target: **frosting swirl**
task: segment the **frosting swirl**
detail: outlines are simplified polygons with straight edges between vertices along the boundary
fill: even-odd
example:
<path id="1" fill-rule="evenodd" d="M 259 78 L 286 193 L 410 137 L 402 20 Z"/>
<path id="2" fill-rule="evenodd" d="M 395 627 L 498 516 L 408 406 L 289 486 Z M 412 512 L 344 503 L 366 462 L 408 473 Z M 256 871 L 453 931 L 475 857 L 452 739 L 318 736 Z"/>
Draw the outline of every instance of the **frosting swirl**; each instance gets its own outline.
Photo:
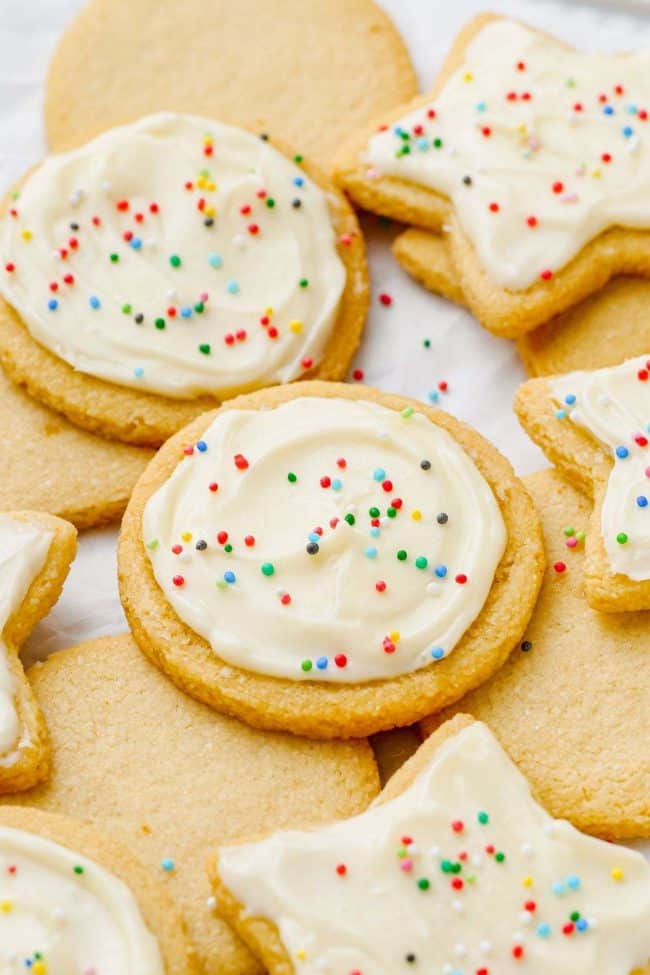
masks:
<path id="1" fill-rule="evenodd" d="M 2 225 L 0 291 L 21 317 L 33 338 L 75 369 L 114 383 L 175 397 L 191 397 L 206 393 L 224 397 L 230 392 L 295 379 L 319 361 L 335 325 L 347 274 L 339 258 L 325 191 L 269 143 L 245 131 L 202 118 L 161 113 L 109 131 L 75 151 L 50 157 L 27 179 Z"/>
<path id="2" fill-rule="evenodd" d="M 222 410 L 165 484 L 148 500 L 143 517 L 143 535 L 157 582 L 179 617 L 208 641 L 222 659 L 250 671 L 290 678 L 353 682 L 390 677 L 426 666 L 447 656 L 482 609 L 505 547 L 506 529 L 493 492 L 466 453 L 448 433 L 411 408 L 399 413 L 369 401 L 314 397 L 296 398 L 270 410 Z"/>
<path id="3" fill-rule="evenodd" d="M 5 975 L 23 975 L 26 971 L 38 975 L 164 975 L 163 963 L 156 940 L 146 927 L 135 899 L 126 885 L 104 868 L 58 844 L 35 834 L 0 826 L 0 974 Z"/>
<path id="4" fill-rule="evenodd" d="M 360 816 L 309 832 L 281 832 L 262 841 L 221 849 L 218 864 L 219 876 L 245 909 L 244 919 L 261 916 L 274 922 L 297 975 L 351 975 L 396 975 L 418 971 L 448 975 L 505 975 L 567 973 L 574 975 L 626 975 L 650 957 L 650 868 L 641 854 L 585 836 L 564 821 L 555 821 L 533 800 L 528 785 L 484 724 L 475 723 L 441 745 L 410 788 L 391 801 L 374 805 Z"/>
<path id="5" fill-rule="evenodd" d="M 601 510 L 601 529 L 607 555 L 612 571 L 626 576 L 635 581 L 650 579 L 650 453 L 649 444 L 650 424 L 650 357 L 641 356 L 626 361 L 620 365 L 591 371 L 578 371 L 549 380 L 551 396 L 560 407 L 557 414 L 559 419 L 567 418 L 587 430 L 604 445 L 612 449 L 613 464 Z"/>
<path id="6" fill-rule="evenodd" d="M 484 26 L 465 49 L 462 62 L 447 80 L 435 100 L 411 112 L 370 139 L 364 154 L 370 176 L 393 175 L 447 195 L 489 278 L 502 287 L 519 290 L 563 267 L 593 238 L 610 226 L 650 229 L 650 157 L 648 153 L 648 112 L 650 108 L 650 52 L 618 56 L 579 53 L 543 34 L 501 18 Z"/>

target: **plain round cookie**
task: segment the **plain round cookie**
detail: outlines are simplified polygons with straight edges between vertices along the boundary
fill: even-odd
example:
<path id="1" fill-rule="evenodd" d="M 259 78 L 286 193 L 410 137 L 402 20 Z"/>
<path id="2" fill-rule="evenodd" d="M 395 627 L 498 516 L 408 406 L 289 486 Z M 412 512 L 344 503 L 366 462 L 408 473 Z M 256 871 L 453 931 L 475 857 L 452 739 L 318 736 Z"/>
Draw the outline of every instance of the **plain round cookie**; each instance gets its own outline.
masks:
<path id="1" fill-rule="evenodd" d="M 89 132 L 105 129 L 159 110 L 189 112 L 249 126 L 286 140 L 327 167 L 340 141 L 357 127 L 417 93 L 417 81 L 405 45 L 389 17 L 371 0 L 241 0 L 235 3 L 224 0 L 177 0 L 172 4 L 153 0 L 92 0 L 64 33 L 52 60 L 46 82 L 45 119 L 49 146 L 56 151 L 76 143 Z"/>
<path id="2" fill-rule="evenodd" d="M 60 845 L 93 861 L 123 882 L 134 896 L 146 926 L 157 939 L 166 975 L 197 975 L 192 950 L 186 935 L 182 919 L 172 900 L 161 884 L 155 882 L 143 865 L 128 851 L 81 821 L 23 806 L 7 807 L 0 807 L 0 826 L 32 833 Z"/>
<path id="3" fill-rule="evenodd" d="M 590 502 L 552 470 L 546 470 L 524 478 L 541 518 L 549 565 L 535 611 L 526 633 L 526 640 L 494 678 L 450 709 L 422 724 L 427 733 L 459 711 L 486 722 L 529 781 L 537 798 L 554 817 L 568 819 L 582 831 L 618 841 L 650 836 L 650 634 L 650 612 L 607 616 L 590 609 L 583 596 L 584 551 L 567 549 L 564 528 L 586 529 L 590 512 Z M 563 561 L 567 567 L 563 573 L 554 570 L 555 561 Z"/>
<path id="4" fill-rule="evenodd" d="M 180 399 L 123 386 L 77 370 L 34 339 L 18 313 L 8 302 L 0 297 L 0 361 L 6 373 L 16 386 L 81 428 L 106 438 L 141 447 L 158 447 L 171 436 L 198 416 L 220 405 L 219 398 L 205 395 L 193 398 Z M 343 195 L 318 168 L 303 159 L 300 167 L 326 194 L 330 217 L 336 240 L 336 250 L 346 272 L 346 280 L 333 329 L 319 362 L 300 377 L 327 380 L 343 380 L 360 343 L 369 303 L 369 285 L 364 241 L 355 213 Z M 12 199 L 10 193 L 0 205 L 0 214 L 4 214 Z M 289 149 L 275 143 L 275 148 L 289 158 L 293 155 Z"/>
<path id="5" fill-rule="evenodd" d="M 521 636 L 531 614 L 543 574 L 544 560 L 539 523 L 530 498 L 506 459 L 480 435 L 450 415 L 413 400 L 357 385 L 311 382 L 265 390 L 230 401 L 222 409 L 268 409 L 299 397 L 310 396 L 372 401 L 395 411 L 413 408 L 447 431 L 462 446 L 490 485 L 503 515 L 508 535 L 507 544 L 483 609 L 448 657 L 428 667 L 390 679 L 358 684 L 331 684 L 275 678 L 227 665 L 206 641 L 181 621 L 157 584 L 142 539 L 142 514 L 148 498 L 167 480 L 183 456 L 183 447 L 197 441 L 217 414 L 204 415 L 169 441 L 154 459 L 136 487 L 124 517 L 118 551 L 120 595 L 131 630 L 141 649 L 187 693 L 258 728 L 288 730 L 314 738 L 361 737 L 397 726 L 405 726 L 458 699 L 471 688 L 485 681 L 502 665 Z"/>
<path id="6" fill-rule="evenodd" d="M 288 735 L 263 733 L 224 717 L 180 692 L 141 653 L 127 634 L 92 641 L 56 654 L 28 674 L 42 705 L 50 730 L 55 758 L 51 779 L 22 799 L 42 809 L 69 814 L 92 821 L 96 827 L 125 844 L 167 888 L 185 914 L 188 931 L 197 954 L 201 975 L 261 975 L 260 967 L 234 933 L 207 902 L 211 892 L 203 864 L 214 846 L 235 841 L 252 831 L 301 827 L 353 815 L 364 810 L 380 789 L 377 770 L 367 742 L 310 742 Z M 174 871 L 164 872 L 160 863 L 166 857 L 174 861 Z"/>
<path id="7" fill-rule="evenodd" d="M 39 403 L 13 385 L 0 367 L 0 426 L 7 458 L 11 459 L 0 473 L 0 510 L 22 507 L 48 512 L 70 521 L 79 529 L 95 527 L 115 521 L 121 517 L 133 487 L 153 455 L 150 450 L 109 441 L 79 429 L 62 416 Z"/>

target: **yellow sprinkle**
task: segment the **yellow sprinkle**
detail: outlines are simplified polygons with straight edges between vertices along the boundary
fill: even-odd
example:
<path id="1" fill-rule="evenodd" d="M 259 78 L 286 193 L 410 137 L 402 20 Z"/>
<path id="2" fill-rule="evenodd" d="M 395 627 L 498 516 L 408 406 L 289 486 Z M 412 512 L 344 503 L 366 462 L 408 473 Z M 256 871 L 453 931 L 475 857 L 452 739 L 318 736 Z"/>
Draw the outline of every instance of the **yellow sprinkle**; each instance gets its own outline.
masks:
<path id="1" fill-rule="evenodd" d="M 206 183 L 206 189 L 211 192 L 215 190 L 216 188 L 216 183 L 211 180 Z"/>
<path id="2" fill-rule="evenodd" d="M 21 235 L 22 237 L 25 241 L 29 241 L 31 240 L 33 236 L 32 231 L 26 228 L 21 231 Z"/>
<path id="3" fill-rule="evenodd" d="M 206 146 L 213 145 L 213 139 L 211 136 L 207 135 L 204 138 L 204 143 Z"/>
<path id="4" fill-rule="evenodd" d="M 295 334 L 300 334 L 303 329 L 303 325 L 302 321 L 298 320 L 292 320 L 289 324 L 290 331 Z"/>
<path id="5" fill-rule="evenodd" d="M 204 210 L 205 215 L 209 217 L 214 217 L 216 214 L 216 210 L 214 206 L 207 206 Z"/>
<path id="6" fill-rule="evenodd" d="M 206 187 L 206 181 L 205 177 L 201 176 L 200 175 L 197 179 L 197 183 L 196 184 L 198 188 L 203 189 Z"/>
<path id="7" fill-rule="evenodd" d="M 399 631 L 393 631 L 390 635 L 390 639 L 391 639 L 393 643 L 395 643 L 399 642 L 401 636 Z"/>
<path id="8" fill-rule="evenodd" d="M 11 912 L 13 907 L 12 902 L 4 900 L 0 902 L 0 912 L 7 914 Z"/>
<path id="9" fill-rule="evenodd" d="M 591 174 L 592 178 L 599 179 L 602 177 L 602 171 L 598 168 L 593 170 L 592 170 Z"/>
<path id="10" fill-rule="evenodd" d="M 305 960 L 307 956 L 305 951 L 301 949 L 296 952 L 296 958 L 300 960 Z"/>
<path id="11" fill-rule="evenodd" d="M 31 968 L 33 975 L 47 975 L 47 967 L 45 962 L 41 960 L 36 960 Z"/>
<path id="12" fill-rule="evenodd" d="M 187 542 L 191 541 L 192 537 L 192 533 L 188 532 L 181 533 L 181 537 L 183 541 Z"/>
<path id="13" fill-rule="evenodd" d="M 412 520 L 416 521 L 420 521 L 422 517 L 422 512 L 418 509 L 416 509 L 412 511 L 411 516 Z"/>
<path id="14" fill-rule="evenodd" d="M 526 134 L 528 130 L 526 124 L 524 123 L 520 123 L 517 128 L 518 128 L 518 132 L 521 134 Z"/>
<path id="15" fill-rule="evenodd" d="M 621 881 L 624 877 L 623 870 L 619 867 L 614 867 L 611 871 L 611 876 L 613 880 L 617 881 Z"/>
<path id="16" fill-rule="evenodd" d="M 272 307 L 267 307 L 265 310 L 265 315 L 268 316 L 272 316 L 274 313 L 274 311 Z"/>
<path id="17" fill-rule="evenodd" d="M 473 74 L 470 72 L 466 72 L 464 75 L 464 80 L 465 82 L 469 82 L 473 81 Z"/>
<path id="18" fill-rule="evenodd" d="M 533 880 L 532 876 L 528 875 L 522 879 L 522 883 L 524 887 L 531 887 L 533 884 Z"/>

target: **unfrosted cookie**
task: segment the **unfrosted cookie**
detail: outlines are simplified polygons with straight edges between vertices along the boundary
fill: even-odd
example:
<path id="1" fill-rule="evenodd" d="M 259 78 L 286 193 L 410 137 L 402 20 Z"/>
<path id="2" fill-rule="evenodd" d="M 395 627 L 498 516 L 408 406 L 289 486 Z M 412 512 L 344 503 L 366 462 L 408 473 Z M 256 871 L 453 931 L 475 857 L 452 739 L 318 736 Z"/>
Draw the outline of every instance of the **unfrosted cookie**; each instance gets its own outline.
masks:
<path id="1" fill-rule="evenodd" d="M 0 514 L 0 794 L 27 789 L 47 775 L 50 752 L 45 725 L 40 709 L 25 676 L 18 654 L 20 646 L 27 638 L 35 625 L 49 610 L 58 598 L 76 550 L 76 532 L 72 525 L 52 516 L 38 512 L 20 511 Z"/>
<path id="2" fill-rule="evenodd" d="M 123 512 L 133 487 L 153 454 L 149 450 L 106 440 L 74 426 L 66 418 L 42 405 L 12 384 L 0 368 L 0 421 L 5 449 L 12 460 L 0 474 L 0 509 L 9 510 L 23 506 L 33 510 L 46 511 L 70 521 L 80 530 L 106 524 L 119 518 Z"/>
<path id="3" fill-rule="evenodd" d="M 548 36 L 509 19 L 486 14 L 474 18 L 460 33 L 431 93 L 384 115 L 379 129 L 362 129 L 336 159 L 336 179 L 362 207 L 435 231 L 447 229 L 452 259 L 469 306 L 486 328 L 498 335 L 517 338 L 599 290 L 614 274 L 650 275 L 650 207 L 649 198 L 650 168 L 646 138 L 650 92 L 650 53 L 621 56 L 580 54 Z"/>
<path id="4" fill-rule="evenodd" d="M 605 611 L 622 611 L 650 609 L 650 454 L 648 437 L 650 417 L 650 352 L 619 365 L 529 381 L 519 388 L 514 407 L 522 424 L 551 460 L 595 500 L 586 542 L 585 593 L 591 607 Z"/>
<path id="5" fill-rule="evenodd" d="M 221 848 L 209 869 L 219 903 L 273 975 L 366 972 L 457 972 L 547 975 L 551 972 L 624 975 L 650 960 L 650 867 L 640 853 L 587 837 L 565 821 L 554 820 L 534 799 L 528 784 L 486 725 L 459 716 L 426 742 L 400 770 L 368 810 L 357 817 L 305 832 L 277 832 L 259 840 Z"/>
<path id="6" fill-rule="evenodd" d="M 139 482 L 124 518 L 119 547 L 120 595 L 135 638 L 145 653 L 187 692 L 258 727 L 287 729 L 313 737 L 355 737 L 406 724 L 451 702 L 498 670 L 522 634 L 534 605 L 544 566 L 539 526 L 530 499 L 506 460 L 474 431 L 444 413 L 417 402 L 364 387 L 314 382 L 263 391 L 238 399 L 193 423 L 164 446 Z"/>
<path id="7" fill-rule="evenodd" d="M 581 369 L 599 368 L 620 363 L 622 359 L 642 354 L 650 347 L 650 282 L 642 278 L 619 277 L 612 280 L 602 289 L 567 311 L 519 338 L 517 348 L 526 370 L 532 376 L 550 375 Z M 397 236 L 393 245 L 393 253 L 399 263 L 417 280 L 431 291 L 462 305 L 466 302 L 444 235 L 412 228 Z"/>
<path id="8" fill-rule="evenodd" d="M 81 821 L 20 806 L 0 808 L 0 970 L 7 973 L 28 972 L 37 975 L 60 975 L 77 972 L 87 975 L 194 975 L 197 971 L 180 916 L 166 891 L 128 851 Z"/>
<path id="9" fill-rule="evenodd" d="M 218 844 L 235 842 L 260 828 L 297 828 L 355 814 L 363 810 L 379 790 L 378 777 L 371 750 L 365 742 L 313 743 L 286 735 L 261 733 L 220 715 L 177 690 L 142 654 L 128 634 L 93 641 L 56 654 L 30 671 L 29 678 L 43 706 L 56 758 L 50 779 L 22 799 L 40 808 L 89 820 L 103 832 L 129 847 L 171 895 L 183 911 L 202 975 L 259 975 L 260 967 L 226 922 L 216 915 L 204 866 L 206 854 Z M 101 734 L 96 732 L 101 714 Z"/>
<path id="10" fill-rule="evenodd" d="M 88 430 L 129 443 L 156 446 L 195 417 L 235 394 L 309 376 L 341 380 L 359 344 L 367 309 L 368 287 L 363 241 L 355 215 L 343 196 L 298 155 L 287 154 L 251 132 L 201 117 L 161 113 L 107 132 L 71 152 L 48 157 L 8 200 L 0 224 L 0 358 L 10 378 L 30 394 Z"/>
<path id="11" fill-rule="evenodd" d="M 540 802 L 556 817 L 569 819 L 577 828 L 603 837 L 623 840 L 650 836 L 650 760 L 647 744 L 650 737 L 650 612 L 621 616 L 603 615 L 591 609 L 584 599 L 584 551 L 582 545 L 567 547 L 587 527 L 590 513 L 589 501 L 555 472 L 548 470 L 524 478 L 541 518 L 549 566 L 536 608 L 521 645 L 498 674 L 478 690 L 466 696 L 458 705 L 425 723 L 425 730 L 432 730 L 459 710 L 487 722 L 529 781 Z"/>

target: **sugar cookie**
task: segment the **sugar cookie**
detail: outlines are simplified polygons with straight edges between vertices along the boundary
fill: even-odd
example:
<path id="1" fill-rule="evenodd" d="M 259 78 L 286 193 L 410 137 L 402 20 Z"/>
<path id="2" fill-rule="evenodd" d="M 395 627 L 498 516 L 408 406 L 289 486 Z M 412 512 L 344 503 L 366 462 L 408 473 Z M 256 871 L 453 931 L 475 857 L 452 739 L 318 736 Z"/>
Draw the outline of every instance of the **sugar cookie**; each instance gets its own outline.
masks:
<path id="1" fill-rule="evenodd" d="M 96 640 L 56 654 L 30 671 L 29 677 L 43 707 L 56 758 L 50 779 L 23 799 L 43 810 L 68 814 L 92 821 L 97 828 L 126 845 L 162 881 L 185 915 L 188 932 L 198 957 L 200 975 L 259 975 L 260 967 L 226 922 L 215 915 L 204 865 L 207 854 L 217 844 L 234 842 L 261 827 L 290 829 L 352 815 L 364 809 L 380 788 L 372 753 L 366 742 L 313 743 L 286 735 L 257 732 L 234 720 L 222 716 L 178 691 L 140 652 L 127 634 Z M 101 734 L 97 735 L 97 715 L 102 715 Z M 160 735 L 161 720 L 165 725 L 163 741 Z"/>
<path id="2" fill-rule="evenodd" d="M 0 892 L 0 970 L 8 974 L 27 971 L 36 975 L 62 975 L 69 972 L 102 975 L 196 975 L 191 950 L 178 912 L 161 884 L 156 884 L 143 866 L 127 851 L 82 822 L 24 807 L 0 807 Z"/>
<path id="3" fill-rule="evenodd" d="M 49 745 L 42 715 L 24 673 L 18 654 L 19 648 L 36 624 L 49 610 L 58 598 L 76 550 L 76 533 L 72 525 L 55 517 L 37 512 L 22 511 L 0 514 L 0 794 L 25 790 L 43 778 L 49 768 Z"/>
<path id="4" fill-rule="evenodd" d="M 647 743 L 650 738 L 650 613 L 630 614 L 624 617 L 601 614 L 589 608 L 583 596 L 584 552 L 582 544 L 571 544 L 587 526 L 590 504 L 555 471 L 546 470 L 524 478 L 542 520 L 549 568 L 524 641 L 497 675 L 478 690 L 466 696 L 454 708 L 425 723 L 425 730 L 432 730 L 457 711 L 466 712 L 489 725 L 530 782 L 536 796 L 554 817 L 569 819 L 577 828 L 603 837 L 623 840 L 650 836 L 650 764 Z"/>
<path id="5" fill-rule="evenodd" d="M 650 95 L 650 53 L 634 53 L 625 57 L 577 53 L 553 38 L 517 22 L 492 15 L 480 15 L 460 32 L 432 92 L 386 115 L 379 129 L 364 129 L 341 153 L 336 165 L 336 178 L 357 203 L 371 210 L 436 231 L 447 228 L 453 262 L 469 306 L 485 327 L 499 336 L 518 337 L 597 291 L 615 274 L 650 275 L 650 201 L 650 164 L 645 137 Z"/>
<path id="6" fill-rule="evenodd" d="M 364 972 L 461 971 L 513 975 L 523 968 L 535 975 L 564 971 L 584 975 L 625 975 L 650 959 L 650 867 L 641 854 L 583 835 L 565 821 L 554 820 L 533 798 L 528 784 L 486 725 L 459 716 L 427 741 L 402 768 L 367 811 L 351 819 L 307 831 L 277 832 L 260 840 L 222 848 L 209 869 L 218 901 L 273 975 Z"/>
<path id="7" fill-rule="evenodd" d="M 240 128 L 197 117 L 161 113 L 109 131 L 74 151 L 50 157 L 26 178 L 0 223 L 0 294 L 0 357 L 12 381 L 83 428 L 134 444 L 156 446 L 196 416 L 236 393 L 310 376 L 341 380 L 359 343 L 366 312 L 368 289 L 363 240 L 353 211 L 342 196 L 298 156 L 289 159 L 272 144 Z"/>
<path id="8" fill-rule="evenodd" d="M 263 391 L 231 402 L 217 412 L 201 418 L 166 444 L 140 480 L 123 521 L 119 552 L 121 598 L 133 632 L 143 651 L 187 692 L 258 727 L 287 729 L 313 737 L 356 737 L 410 722 L 458 698 L 501 666 L 524 629 L 534 604 L 544 567 L 539 527 L 530 499 L 505 459 L 476 433 L 448 415 L 416 402 L 363 387 L 315 382 Z"/>

